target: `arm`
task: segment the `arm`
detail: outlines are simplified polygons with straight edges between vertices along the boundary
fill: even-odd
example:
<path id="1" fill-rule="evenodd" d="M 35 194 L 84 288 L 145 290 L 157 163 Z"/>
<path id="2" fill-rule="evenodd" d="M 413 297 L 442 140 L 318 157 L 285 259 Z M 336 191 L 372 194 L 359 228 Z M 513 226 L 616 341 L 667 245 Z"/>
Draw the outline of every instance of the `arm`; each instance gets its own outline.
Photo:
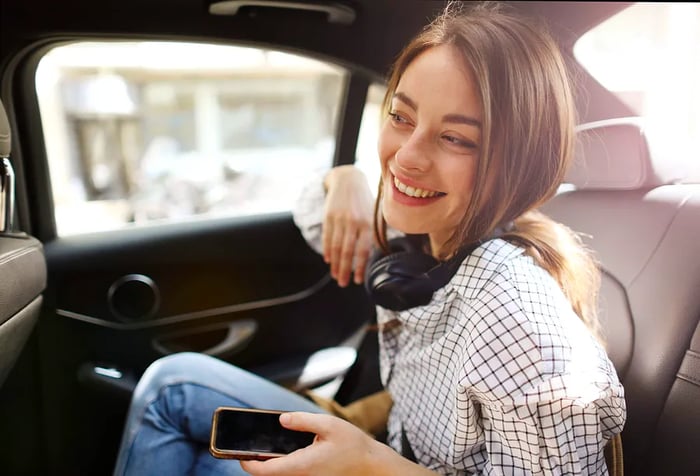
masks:
<path id="1" fill-rule="evenodd" d="M 495 466 L 502 466 L 502 470 L 507 474 L 597 474 L 606 465 L 603 449 L 607 441 L 606 434 L 608 429 L 601 415 L 612 409 L 615 413 L 624 413 L 624 401 L 608 397 L 588 401 L 578 398 L 567 397 L 549 399 L 547 393 L 558 386 L 560 382 L 552 382 L 536 390 L 542 393 L 536 397 L 532 396 L 532 402 L 513 405 L 482 405 L 482 414 L 491 423 L 485 434 L 485 444 L 491 463 Z M 615 432 L 622 429 L 621 424 Z"/>
<path id="2" fill-rule="evenodd" d="M 330 266 L 331 275 L 341 287 L 347 286 L 352 276 L 356 285 L 362 282 L 366 265 L 373 242 L 373 229 L 374 198 L 363 172 L 351 165 L 333 167 L 325 176 L 322 183 L 313 183 L 306 187 L 301 196 L 294 212 L 295 222 L 310 245 L 323 255 L 324 259 Z"/>
<path id="3" fill-rule="evenodd" d="M 279 421 L 288 429 L 316 433 L 316 438 L 311 446 L 296 451 L 287 456 L 265 461 L 241 461 L 241 467 L 254 476 L 289 476 L 303 474 L 327 474 L 337 476 L 367 474 L 379 476 L 435 476 L 435 473 L 404 458 L 389 447 L 375 440 L 369 435 L 345 420 L 329 415 L 298 412 L 282 414 Z"/>
<path id="4" fill-rule="evenodd" d="M 466 354 L 460 407 L 467 408 L 471 402 L 478 405 L 485 422 L 483 440 L 492 464 L 520 474 L 538 474 L 542 471 L 569 474 L 594 474 L 604 463 L 603 447 L 610 435 L 621 431 L 625 416 L 623 389 L 608 358 L 564 300 L 560 300 L 561 306 L 538 307 L 539 316 L 524 304 L 553 291 L 532 279 L 527 297 L 508 280 L 494 283 L 491 291 L 484 294 L 482 301 L 491 303 L 492 309 L 482 308 L 479 326 L 485 331 L 472 336 L 467 347 L 472 350 Z"/>

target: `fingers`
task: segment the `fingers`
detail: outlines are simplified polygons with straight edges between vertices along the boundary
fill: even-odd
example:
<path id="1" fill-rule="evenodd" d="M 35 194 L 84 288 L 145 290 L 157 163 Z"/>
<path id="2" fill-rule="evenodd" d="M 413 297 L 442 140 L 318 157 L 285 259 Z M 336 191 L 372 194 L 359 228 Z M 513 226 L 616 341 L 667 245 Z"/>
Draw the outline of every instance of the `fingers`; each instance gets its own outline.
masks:
<path id="1" fill-rule="evenodd" d="M 244 471 L 248 472 L 253 476 L 292 476 L 309 474 L 309 467 L 315 459 L 313 454 L 309 450 L 312 448 L 304 448 L 295 451 L 283 457 L 270 459 L 265 461 L 247 460 L 241 461 L 240 464 Z"/>
<path id="2" fill-rule="evenodd" d="M 254 476 L 268 476 L 286 474 L 294 474 L 294 468 L 290 468 L 287 459 L 289 457 L 285 457 L 285 461 L 280 463 L 279 458 L 272 459 L 264 461 L 248 460 L 242 460 L 240 464 L 243 470 Z"/>
<path id="3" fill-rule="evenodd" d="M 370 239 L 374 214 L 374 199 L 364 174 L 353 166 L 338 166 L 330 170 L 324 181 L 327 190 L 322 231 L 322 247 L 324 260 L 329 264 L 331 274 L 341 287 L 347 286 L 352 278 L 357 285 L 363 281 L 364 270 L 372 243 Z"/>
<path id="4" fill-rule="evenodd" d="M 257 461 L 241 462 L 243 469 L 254 476 L 297 476 L 313 474 L 349 475 L 366 474 L 375 474 L 377 460 L 375 456 L 378 443 L 369 435 L 345 420 L 326 414 L 299 412 L 290 412 L 280 415 L 280 424 L 289 430 L 310 432 L 316 434 L 313 444 L 292 452 L 288 455 L 262 462 Z M 384 475 L 384 470 L 378 472 Z"/>
<path id="5" fill-rule="evenodd" d="M 264 461 L 248 460 L 243 460 L 239 462 L 243 470 L 254 476 L 271 476 L 275 475 L 277 476 L 285 474 L 295 474 L 296 472 L 294 467 L 290 468 L 290 464 L 287 457 L 284 457 L 284 461 L 280 461 L 280 458 L 277 458 Z"/>
<path id="6" fill-rule="evenodd" d="M 339 223 L 332 226 L 331 234 L 332 233 L 329 253 L 330 257 L 330 262 L 331 274 L 341 287 L 346 284 L 343 284 L 345 280 L 343 276 L 340 275 L 340 268 L 343 251 L 343 244 L 346 242 L 345 235 L 351 232 L 342 224 Z"/>
<path id="7" fill-rule="evenodd" d="M 337 279 L 339 286 L 343 287 L 348 286 L 353 269 L 353 263 L 355 255 L 356 245 L 358 241 L 358 230 L 348 230 L 344 235 L 340 251 L 337 257 L 338 261 L 337 266 Z"/>
<path id="8" fill-rule="evenodd" d="M 247 472 L 254 476 L 272 476 L 307 474 L 309 466 L 316 460 L 313 444 L 311 446 L 297 450 L 284 457 L 271 459 L 266 461 L 241 461 L 241 467 Z M 280 422 L 284 428 L 296 431 L 304 431 L 318 434 L 316 438 L 322 435 L 327 435 L 339 419 L 330 415 L 300 412 L 283 413 L 280 417 Z"/>
<path id="9" fill-rule="evenodd" d="M 331 263 L 331 247 L 333 236 L 334 228 L 332 221 L 332 217 L 326 216 L 323 223 L 322 230 L 322 248 L 324 261 L 329 264 Z"/>
<path id="10" fill-rule="evenodd" d="M 326 436 L 338 422 L 343 420 L 333 416 L 325 414 L 304 412 L 290 412 L 280 415 L 280 422 L 282 426 L 290 430 L 310 432 L 322 437 Z"/>
<path id="11" fill-rule="evenodd" d="M 354 280 L 355 284 L 360 284 L 364 281 L 365 272 L 372 246 L 373 240 L 372 232 L 370 230 L 366 230 L 361 232 L 356 244 L 355 255 L 355 267 Z"/>
<path id="12" fill-rule="evenodd" d="M 332 216 L 328 216 L 325 221 L 323 235 L 323 252 L 325 262 L 329 264 L 331 276 L 340 283 L 339 274 L 340 257 L 342 253 L 345 232 L 344 225 L 337 220 Z"/>
<path id="13" fill-rule="evenodd" d="M 264 476 L 271 473 L 267 472 L 267 469 L 264 463 L 260 461 L 245 460 L 241 460 L 240 464 L 243 470 L 252 475 L 259 476 Z"/>
<path id="14" fill-rule="evenodd" d="M 324 260 L 330 264 L 331 276 L 337 281 L 339 286 L 344 287 L 348 285 L 353 274 L 353 264 L 354 266 L 354 283 L 359 284 L 363 281 L 365 268 L 372 245 L 372 236 L 371 227 L 366 223 L 359 223 L 348 220 L 338 220 L 328 216 L 325 223 L 322 239 Z"/>

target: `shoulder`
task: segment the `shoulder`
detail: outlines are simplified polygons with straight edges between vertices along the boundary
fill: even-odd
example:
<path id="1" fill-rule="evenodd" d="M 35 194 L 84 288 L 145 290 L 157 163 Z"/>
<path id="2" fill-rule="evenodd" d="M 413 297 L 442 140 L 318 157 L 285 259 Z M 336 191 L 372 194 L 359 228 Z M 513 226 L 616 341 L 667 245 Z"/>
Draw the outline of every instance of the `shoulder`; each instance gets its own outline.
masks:
<path id="1" fill-rule="evenodd" d="M 484 399 L 504 402 L 519 392 L 536 386 L 553 374 L 564 372 L 567 365 L 567 355 L 560 350 L 568 348 L 572 330 L 579 321 L 556 281 L 518 247 L 502 240 L 492 240 L 478 249 L 464 261 L 453 284 L 461 306 L 467 311 L 461 325 L 465 340 L 462 359 L 466 380 L 462 383 L 476 392 Z"/>
<path id="2" fill-rule="evenodd" d="M 464 259 L 449 285 L 465 298 L 470 300 L 494 293 L 508 297 L 513 293 L 519 294 L 534 288 L 553 289 L 560 289 L 548 272 L 536 264 L 532 258 L 524 254 L 523 249 L 502 239 L 495 239 L 482 244 Z"/>

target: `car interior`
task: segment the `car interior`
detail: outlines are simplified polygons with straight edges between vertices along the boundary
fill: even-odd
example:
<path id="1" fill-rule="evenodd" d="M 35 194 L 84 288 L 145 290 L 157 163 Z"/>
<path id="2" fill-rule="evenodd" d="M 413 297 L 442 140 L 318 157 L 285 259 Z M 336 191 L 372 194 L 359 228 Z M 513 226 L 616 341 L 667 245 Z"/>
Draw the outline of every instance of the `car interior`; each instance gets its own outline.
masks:
<path id="1" fill-rule="evenodd" d="M 11 475 L 111 475 L 132 391 L 143 371 L 158 357 L 182 351 L 204 352 L 296 390 L 314 389 L 344 404 L 375 390 L 379 386 L 376 336 L 365 330 L 375 311 L 362 285 L 336 286 L 323 259 L 310 249 L 293 222 L 291 211 L 298 188 L 314 174 L 342 164 L 366 164 L 368 177 L 375 171 L 376 133 L 385 75 L 402 46 L 445 6 L 443 1 L 405 0 L 124 0 L 112 3 L 83 0 L 3 0 L 0 6 L 0 422 L 0 473 Z M 629 12 L 640 12 L 625 24 L 633 36 L 663 20 L 658 11 L 633 2 L 503 2 L 522 13 L 544 19 L 560 44 L 576 79 L 579 118 L 576 158 L 559 192 L 541 210 L 579 233 L 597 255 L 603 275 L 599 305 L 606 347 L 625 389 L 628 414 L 622 437 L 625 475 L 688 475 L 700 472 L 700 214 L 700 162 L 695 149 L 657 132 L 666 126 L 685 131 L 700 143 L 700 103 L 693 88 L 669 102 L 650 102 L 654 117 L 642 110 L 639 90 L 614 87 L 583 64 L 585 36 Z M 675 8 L 659 31 L 675 33 L 676 46 L 682 43 L 680 24 L 692 33 L 700 30 L 700 11 Z M 687 78 L 669 73 L 659 78 L 667 93 Z M 637 72 L 625 62 L 631 54 L 600 63 L 605 75 L 613 64 Z M 669 120 L 667 104 L 684 106 L 687 119 Z M 640 58 L 653 54 L 658 35 L 645 43 Z M 700 71 L 698 57 L 678 57 L 679 62 Z M 614 32 L 612 43 L 627 44 Z"/>
<path id="2" fill-rule="evenodd" d="M 14 228 L 14 174 L 10 160 L 11 138 L 8 121 L 4 109 L 0 102 L 0 158 L 2 162 L 0 166 L 0 275 L 2 279 L 0 283 L 0 356 L 0 385 L 4 382 L 26 343 L 38 318 L 42 302 L 42 294 L 46 285 L 46 266 L 41 242 L 23 232 L 16 232 Z"/>

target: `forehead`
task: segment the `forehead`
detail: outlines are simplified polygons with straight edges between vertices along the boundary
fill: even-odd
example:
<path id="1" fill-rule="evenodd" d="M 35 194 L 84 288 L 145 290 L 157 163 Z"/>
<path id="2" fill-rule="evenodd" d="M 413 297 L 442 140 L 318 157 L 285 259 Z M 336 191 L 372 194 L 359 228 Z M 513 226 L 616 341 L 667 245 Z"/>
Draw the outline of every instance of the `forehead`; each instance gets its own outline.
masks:
<path id="1" fill-rule="evenodd" d="M 401 77 L 395 91 L 405 94 L 413 100 L 419 108 L 430 108 L 447 109 L 445 113 L 468 113 L 473 116 L 481 117 L 481 105 L 477 84 L 473 74 L 457 50 L 452 45 L 441 45 L 427 50 L 418 55 L 408 66 Z"/>

